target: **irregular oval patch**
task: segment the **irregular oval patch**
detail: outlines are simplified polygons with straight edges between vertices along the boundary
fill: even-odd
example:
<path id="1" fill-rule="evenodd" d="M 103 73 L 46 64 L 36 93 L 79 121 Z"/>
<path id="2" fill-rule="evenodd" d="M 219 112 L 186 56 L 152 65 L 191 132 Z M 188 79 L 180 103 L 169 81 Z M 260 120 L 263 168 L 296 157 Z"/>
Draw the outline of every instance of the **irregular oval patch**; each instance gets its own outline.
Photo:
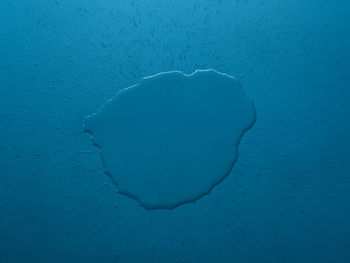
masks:
<path id="1" fill-rule="evenodd" d="M 121 193 L 135 199 L 146 209 L 153 209 L 164 208 L 171 209 L 185 203 L 194 201 L 207 194 L 229 174 L 237 158 L 237 146 L 244 132 L 252 126 L 256 119 L 255 109 L 253 103 L 247 96 L 236 79 L 226 74 L 220 73 L 214 70 L 198 70 L 188 76 L 178 71 L 161 73 L 141 80 L 138 84 L 120 91 L 97 112 L 85 119 L 85 130 L 91 134 L 94 142 L 101 150 L 105 169 Z"/>

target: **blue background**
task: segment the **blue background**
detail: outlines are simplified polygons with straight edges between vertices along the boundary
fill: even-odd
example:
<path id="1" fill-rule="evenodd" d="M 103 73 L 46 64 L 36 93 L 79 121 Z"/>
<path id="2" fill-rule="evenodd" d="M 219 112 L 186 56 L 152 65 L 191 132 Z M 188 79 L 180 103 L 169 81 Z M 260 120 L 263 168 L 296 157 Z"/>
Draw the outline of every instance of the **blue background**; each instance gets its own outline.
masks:
<path id="1" fill-rule="evenodd" d="M 0 262 L 216 262 L 350 262 L 350 102 L 350 21 L 350 4 L 344 0 L 261 0 L 144 1 L 108 0 L 2 0 L 0 6 Z M 103 169 L 100 155 L 83 129 L 83 118 L 96 110 L 117 91 L 136 83 L 141 77 L 176 69 L 189 74 L 198 68 L 211 68 L 238 77 L 249 97 L 255 101 L 258 122 L 244 136 L 239 147 L 239 158 L 230 176 L 209 194 L 193 204 L 186 204 L 173 210 L 146 211 L 133 200 L 118 194 L 107 176 L 101 173 Z"/>

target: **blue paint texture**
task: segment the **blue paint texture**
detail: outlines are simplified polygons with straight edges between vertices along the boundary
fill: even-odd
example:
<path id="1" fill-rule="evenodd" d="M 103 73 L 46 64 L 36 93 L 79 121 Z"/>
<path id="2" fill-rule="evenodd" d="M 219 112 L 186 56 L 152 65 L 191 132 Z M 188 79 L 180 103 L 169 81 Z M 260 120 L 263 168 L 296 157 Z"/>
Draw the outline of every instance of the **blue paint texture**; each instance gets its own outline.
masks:
<path id="1" fill-rule="evenodd" d="M 38 263 L 83 262 L 157 262 L 165 263 L 226 262 L 282 263 L 303 262 L 350 262 L 350 38 L 350 3 L 344 0 L 261 0 L 176 0 L 172 1 L 146 0 L 1 0 L 0 8 L 0 263 L 32 262 Z M 118 92 L 137 83 L 144 77 L 177 70 L 189 75 L 196 70 L 211 68 L 234 77 L 255 106 L 256 122 L 242 137 L 238 146 L 239 155 L 229 175 L 206 194 L 191 176 L 187 194 L 166 191 L 153 197 L 149 182 L 139 186 L 140 193 L 131 187 L 130 195 L 146 201 L 154 208 L 164 208 L 182 203 L 174 209 L 145 209 L 145 205 L 120 193 L 110 177 L 118 179 L 118 172 L 107 176 L 100 149 L 91 143 L 91 135 L 84 130 L 84 118 L 95 112 Z M 207 162 L 198 167 L 197 162 L 168 169 L 173 178 L 181 178 L 177 169 L 191 167 L 206 170 Z M 221 162 L 228 154 L 219 147 L 215 161 Z M 137 103 L 131 98 L 125 109 L 137 110 Z M 170 190 L 181 189 L 181 181 L 175 180 Z M 102 129 L 103 140 L 112 141 L 106 129 Z M 185 145 L 169 139 L 168 143 L 184 149 Z M 166 104 L 164 114 L 178 107 Z M 221 94 L 218 89 L 210 93 L 216 97 Z M 225 142 L 230 136 L 226 134 L 219 139 Z M 132 187 L 138 182 L 127 179 Z M 199 92 L 195 98 L 207 98 Z M 148 122 L 158 116 L 148 115 Z M 204 177 L 202 183 L 213 184 Z M 214 167 L 220 172 L 223 166 L 219 165 Z M 189 87 L 204 87 L 206 83 Z M 155 101 L 156 107 L 165 101 Z M 127 142 L 134 143 L 127 135 Z M 198 140 L 206 134 L 199 134 Z M 191 123 L 193 129 L 199 127 Z"/>

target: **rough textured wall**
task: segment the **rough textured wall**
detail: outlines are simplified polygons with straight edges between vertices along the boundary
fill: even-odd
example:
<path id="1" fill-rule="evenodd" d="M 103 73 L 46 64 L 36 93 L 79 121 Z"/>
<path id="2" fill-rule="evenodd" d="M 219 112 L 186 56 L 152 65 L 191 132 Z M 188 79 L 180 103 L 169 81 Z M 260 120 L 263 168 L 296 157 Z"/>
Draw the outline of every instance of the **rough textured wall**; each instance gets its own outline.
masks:
<path id="1" fill-rule="evenodd" d="M 241 0 L 176 0 L 172 1 L 112 0 L 2 0 L 0 6 L 0 262 L 189 262 L 350 262 L 350 163 L 350 86 L 350 29 L 348 1 L 314 0 L 255 1 Z M 247 94 L 255 102 L 257 120 L 253 128 L 246 133 L 239 146 L 239 158 L 230 175 L 208 195 L 193 203 L 170 210 L 146 211 L 133 200 L 119 194 L 103 170 L 100 155 L 83 129 L 83 118 L 98 108 L 118 91 L 138 82 L 141 77 L 172 70 L 190 73 L 199 68 L 214 68 L 238 78 Z"/>

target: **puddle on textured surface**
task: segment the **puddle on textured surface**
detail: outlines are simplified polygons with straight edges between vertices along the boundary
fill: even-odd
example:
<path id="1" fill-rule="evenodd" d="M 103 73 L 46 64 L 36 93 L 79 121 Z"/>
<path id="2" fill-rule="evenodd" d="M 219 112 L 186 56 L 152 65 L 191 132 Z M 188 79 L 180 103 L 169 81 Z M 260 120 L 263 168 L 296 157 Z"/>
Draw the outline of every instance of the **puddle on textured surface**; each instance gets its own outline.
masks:
<path id="1" fill-rule="evenodd" d="M 179 72 L 167 72 L 144 78 L 137 84 L 119 92 L 96 113 L 86 118 L 85 123 L 85 128 L 92 136 L 94 144 L 100 147 L 106 172 L 122 194 L 135 199 L 146 209 L 171 209 L 188 202 L 192 202 L 207 194 L 229 174 L 237 158 L 237 147 L 244 132 L 252 126 L 255 120 L 255 109 L 253 103 L 246 95 L 237 80 L 230 76 L 213 70 L 198 70 L 189 76 Z"/>

